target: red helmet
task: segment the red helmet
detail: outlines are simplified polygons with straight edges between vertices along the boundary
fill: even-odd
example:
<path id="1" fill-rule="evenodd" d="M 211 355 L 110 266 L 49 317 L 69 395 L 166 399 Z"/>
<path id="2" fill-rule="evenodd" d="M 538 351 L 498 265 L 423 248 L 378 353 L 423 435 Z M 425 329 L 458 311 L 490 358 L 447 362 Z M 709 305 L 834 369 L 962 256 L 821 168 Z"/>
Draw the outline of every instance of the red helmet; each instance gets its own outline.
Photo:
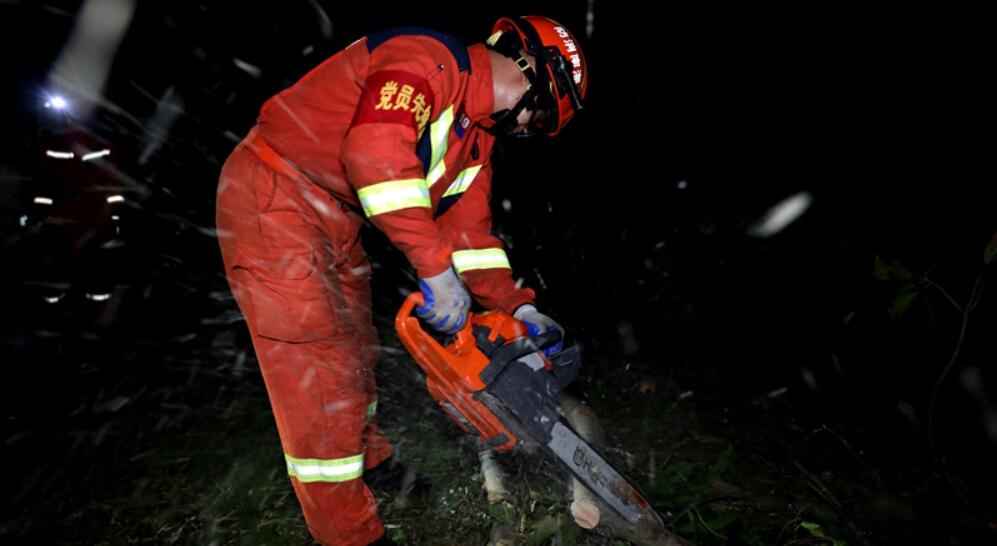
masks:
<path id="1" fill-rule="evenodd" d="M 548 115 L 539 120 L 537 130 L 550 136 L 556 135 L 581 107 L 586 94 L 588 82 L 588 72 L 585 58 L 578 43 L 569 31 L 553 20 L 540 16 L 526 16 L 515 19 L 503 17 L 494 24 L 492 37 L 487 41 L 493 49 L 515 59 L 519 57 L 519 49 L 524 50 L 536 59 L 536 81 L 531 81 L 532 87 L 536 89 L 536 107 L 547 111 Z M 516 40 L 508 40 L 515 35 Z"/>

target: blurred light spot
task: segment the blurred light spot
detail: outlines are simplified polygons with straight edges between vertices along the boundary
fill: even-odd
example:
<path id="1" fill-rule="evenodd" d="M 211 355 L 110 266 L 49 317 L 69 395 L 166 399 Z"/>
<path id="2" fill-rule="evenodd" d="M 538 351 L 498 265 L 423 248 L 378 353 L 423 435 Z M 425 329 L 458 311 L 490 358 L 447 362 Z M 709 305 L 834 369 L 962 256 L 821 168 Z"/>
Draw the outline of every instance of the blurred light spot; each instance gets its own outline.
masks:
<path id="1" fill-rule="evenodd" d="M 915 428 L 920 428 L 920 423 L 913 405 L 904 401 L 897 401 L 897 411 L 910 422 Z"/>
<path id="2" fill-rule="evenodd" d="M 21 215 L 19 219 L 19 225 L 22 227 L 26 226 L 29 219 L 27 215 Z"/>
<path id="3" fill-rule="evenodd" d="M 35 197 L 33 201 L 36 204 L 40 204 L 51 205 L 54 203 L 52 199 L 47 197 Z"/>
<path id="4" fill-rule="evenodd" d="M 502 202 L 502 207 L 504 211 L 509 212 L 510 212 L 512 207 L 511 202 L 509 199 L 504 199 Z"/>
<path id="5" fill-rule="evenodd" d="M 233 61 L 236 66 L 254 78 L 258 78 L 262 75 L 262 70 L 256 66 L 241 60 L 237 58 L 233 58 Z"/>
<path id="6" fill-rule="evenodd" d="M 332 38 L 333 33 L 333 27 L 332 22 L 325 9 L 321 6 L 317 0 L 308 0 L 309 4 L 315 12 L 316 18 L 319 24 L 321 36 L 326 39 Z"/>
<path id="7" fill-rule="evenodd" d="M 104 149 L 102 150 L 85 154 L 82 158 L 82 161 L 88 161 L 108 156 L 112 152 L 108 149 Z"/>
<path id="8" fill-rule="evenodd" d="M 617 330 L 619 335 L 623 354 L 630 357 L 636 356 L 640 353 L 639 345 L 632 326 L 629 322 L 620 322 L 617 326 Z"/>
<path id="9" fill-rule="evenodd" d="M 108 203 L 124 202 L 124 197 L 120 195 L 113 195 L 106 198 Z"/>
<path id="10" fill-rule="evenodd" d="M 985 425 L 991 442 L 997 443 L 997 409 L 989 408 L 985 415 Z"/>
<path id="11" fill-rule="evenodd" d="M 71 152 L 64 152 L 60 151 L 46 150 L 46 156 L 53 158 L 60 159 L 70 159 L 74 158 L 74 154 Z"/>
<path id="12" fill-rule="evenodd" d="M 93 301 L 105 301 L 111 299 L 111 293 L 93 294 L 87 293 L 86 298 Z"/>
<path id="13" fill-rule="evenodd" d="M 801 375 L 808 388 L 812 390 L 818 390 L 819 386 L 815 375 L 809 368 L 805 367 L 801 369 Z"/>
<path id="14" fill-rule="evenodd" d="M 593 34 L 594 30 L 594 0 L 588 0 L 587 12 L 586 17 L 586 37 L 591 38 Z"/>
<path id="15" fill-rule="evenodd" d="M 60 294 L 56 296 L 48 296 L 44 297 L 45 301 L 50 304 L 53 304 L 57 303 L 65 297 L 65 294 Z"/>
<path id="16" fill-rule="evenodd" d="M 120 220 L 120 216 L 118 215 L 111 215 L 111 219 L 116 221 Z"/>
<path id="17" fill-rule="evenodd" d="M 976 398 L 982 401 L 986 398 L 986 393 L 983 381 L 983 377 L 980 368 L 973 366 L 968 366 L 959 373 L 959 378 L 960 382 L 967 391 Z"/>
<path id="18" fill-rule="evenodd" d="M 798 219 L 810 206 L 813 200 L 810 192 L 800 192 L 783 200 L 768 210 L 762 218 L 750 227 L 748 231 L 749 235 L 756 237 L 769 237 L 783 230 L 790 224 Z"/>
<path id="19" fill-rule="evenodd" d="M 106 411 L 115 412 L 119 410 L 123 407 L 130 401 L 129 397 L 119 395 L 114 397 L 106 402 L 96 409 L 97 412 L 101 412 Z"/>
<path id="20" fill-rule="evenodd" d="M 54 96 L 50 101 L 45 103 L 46 108 L 52 108 L 57 110 L 61 110 L 67 107 L 68 105 L 66 101 L 63 97 L 59 96 Z"/>
<path id="21" fill-rule="evenodd" d="M 312 53 L 315 49 L 313 45 L 307 45 L 309 46 L 305 47 L 301 54 L 304 56 L 306 56 Z"/>
<path id="22" fill-rule="evenodd" d="M 688 182 L 685 180 L 680 180 L 677 184 L 677 188 L 680 190 L 685 190 L 688 186 Z"/>

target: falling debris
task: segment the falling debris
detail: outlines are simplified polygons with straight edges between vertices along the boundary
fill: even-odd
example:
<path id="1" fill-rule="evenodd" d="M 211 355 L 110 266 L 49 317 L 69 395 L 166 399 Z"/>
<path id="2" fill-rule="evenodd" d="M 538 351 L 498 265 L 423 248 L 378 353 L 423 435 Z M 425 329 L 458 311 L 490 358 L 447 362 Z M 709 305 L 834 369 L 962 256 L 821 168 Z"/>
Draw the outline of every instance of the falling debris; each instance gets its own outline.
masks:
<path id="1" fill-rule="evenodd" d="M 595 0 L 588 0 L 586 18 L 586 25 L 585 30 L 587 38 L 591 38 L 593 34 L 594 30 L 594 19 L 595 21 L 594 6 Z"/>
<path id="2" fill-rule="evenodd" d="M 762 238 L 769 237 L 778 233 L 783 230 L 800 217 L 811 205 L 813 198 L 809 192 L 801 192 L 787 198 L 770 208 L 762 218 L 751 226 L 748 230 L 750 236 Z"/>
<path id="3" fill-rule="evenodd" d="M 238 58 L 233 58 L 233 62 L 237 67 L 245 72 L 249 75 L 254 78 L 259 78 L 262 73 L 262 69 L 254 65 L 242 60 Z"/>
<path id="4" fill-rule="evenodd" d="M 144 129 L 142 149 L 138 159 L 139 164 L 145 165 L 167 140 L 175 122 L 183 111 L 184 104 L 181 96 L 175 90 L 174 86 L 169 86 L 157 102 L 155 110 L 150 120 L 145 124 Z"/>
<path id="5" fill-rule="evenodd" d="M 617 324 L 617 331 L 619 335 L 622 351 L 625 356 L 632 357 L 639 355 L 640 349 L 632 324 L 626 321 L 624 321 Z"/>
<path id="6" fill-rule="evenodd" d="M 776 389 L 768 393 L 767 397 L 771 399 L 777 398 L 784 395 L 788 392 L 788 387 L 781 387 L 783 388 Z"/>
<path id="7" fill-rule="evenodd" d="M 316 19 L 319 24 L 321 36 L 325 39 L 330 39 L 333 35 L 333 26 L 332 21 L 325 9 L 319 4 L 318 0 L 307 0 L 308 4 L 312 7 L 316 16 Z"/>

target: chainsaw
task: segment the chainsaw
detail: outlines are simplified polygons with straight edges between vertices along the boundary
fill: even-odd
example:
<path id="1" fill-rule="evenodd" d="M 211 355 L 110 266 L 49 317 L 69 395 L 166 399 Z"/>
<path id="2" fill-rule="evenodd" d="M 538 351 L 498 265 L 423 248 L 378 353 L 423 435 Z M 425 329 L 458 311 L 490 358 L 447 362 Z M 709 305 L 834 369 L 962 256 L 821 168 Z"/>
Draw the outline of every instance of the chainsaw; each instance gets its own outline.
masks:
<path id="1" fill-rule="evenodd" d="M 547 357 L 542 350 L 560 341 L 560 331 L 550 331 L 539 336 L 529 337 L 525 325 L 507 313 L 496 311 L 470 314 L 466 325 L 443 343 L 422 328 L 421 321 L 411 314 L 415 307 L 423 305 L 423 294 L 416 292 L 409 295 L 396 316 L 395 325 L 402 343 L 425 373 L 428 391 L 450 418 L 465 431 L 478 436 L 485 445 L 500 453 L 522 448 L 531 451 L 542 445 L 606 505 L 630 524 L 664 526 L 661 518 L 641 493 L 593 448 L 577 434 L 563 417 L 558 400 L 558 393 L 570 383 L 581 365 L 581 351 L 577 345 Z"/>

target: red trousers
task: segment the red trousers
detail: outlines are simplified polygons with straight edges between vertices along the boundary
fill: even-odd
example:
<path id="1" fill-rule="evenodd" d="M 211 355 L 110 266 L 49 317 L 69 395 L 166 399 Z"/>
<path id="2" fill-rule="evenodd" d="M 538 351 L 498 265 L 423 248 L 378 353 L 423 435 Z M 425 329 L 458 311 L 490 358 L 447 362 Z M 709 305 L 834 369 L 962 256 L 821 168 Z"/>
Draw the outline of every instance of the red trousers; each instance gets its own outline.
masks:
<path id="1" fill-rule="evenodd" d="M 252 131 L 224 164 L 219 185 L 216 221 L 226 274 L 238 305 L 246 320 L 270 399 L 291 480 L 311 534 L 321 545 L 366 545 L 385 532 L 377 516 L 375 499 L 361 478 L 363 469 L 375 466 L 389 457 L 394 449 L 376 427 L 376 395 L 373 368 L 379 356 L 379 345 L 370 310 L 370 266 L 358 239 L 362 218 L 323 190 L 301 177 Z"/>

